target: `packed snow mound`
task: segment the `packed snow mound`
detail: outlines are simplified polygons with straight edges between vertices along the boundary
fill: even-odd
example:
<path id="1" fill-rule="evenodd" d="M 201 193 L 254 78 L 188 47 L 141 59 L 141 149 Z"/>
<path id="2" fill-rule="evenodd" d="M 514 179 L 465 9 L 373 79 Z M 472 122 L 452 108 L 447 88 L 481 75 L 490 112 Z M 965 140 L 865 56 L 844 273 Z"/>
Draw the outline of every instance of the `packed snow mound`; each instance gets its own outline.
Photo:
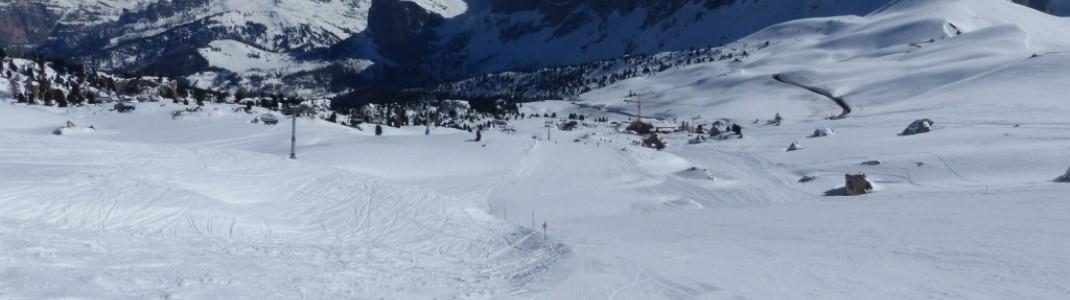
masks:
<path id="1" fill-rule="evenodd" d="M 702 168 L 696 167 L 692 167 L 687 169 L 674 173 L 672 175 L 680 178 L 696 180 L 716 180 L 716 178 L 709 170 Z"/>

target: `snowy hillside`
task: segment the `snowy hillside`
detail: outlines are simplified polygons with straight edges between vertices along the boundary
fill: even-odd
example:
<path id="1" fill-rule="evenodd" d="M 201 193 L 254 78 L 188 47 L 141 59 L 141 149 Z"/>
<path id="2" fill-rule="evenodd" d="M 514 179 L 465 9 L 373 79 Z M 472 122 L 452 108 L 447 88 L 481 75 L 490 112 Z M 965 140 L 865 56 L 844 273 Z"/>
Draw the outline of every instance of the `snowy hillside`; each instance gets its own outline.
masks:
<path id="1" fill-rule="evenodd" d="M 841 0 L 837 1 L 719 1 L 702 1 L 652 2 L 636 1 L 635 9 L 611 7 L 607 10 L 579 1 L 566 1 L 558 7 L 550 4 L 541 4 L 534 9 L 503 14 L 500 2 L 472 7 L 470 13 L 450 23 L 443 30 L 463 44 L 463 48 L 445 52 L 442 59 L 447 60 L 449 56 L 463 56 L 465 62 L 455 67 L 473 68 L 478 72 L 496 71 L 564 64 L 574 64 L 628 55 L 651 54 L 727 44 L 770 25 L 801 18 L 852 14 L 863 15 L 870 13 L 885 5 L 886 1 Z"/>
<path id="2" fill-rule="evenodd" d="M 64 17 L 58 21 L 62 23 L 93 24 L 116 21 L 125 10 L 135 10 L 154 1 L 150 0 L 43 0 L 45 1 L 34 1 L 41 4 L 60 15 Z M 22 4 L 19 1 L 9 1 L 4 3 L 0 3 L 0 8 L 6 6 Z"/>
<path id="3" fill-rule="evenodd" d="M 1009 78 L 1038 77 L 1021 84 L 1039 84 L 1055 79 L 1059 75 L 1036 72 L 1065 61 L 1065 50 L 1070 44 L 1063 37 L 1070 35 L 1066 19 L 1043 15 L 1027 8 L 1000 1 L 917 1 L 891 6 L 874 15 L 865 17 L 838 17 L 800 20 L 774 26 L 741 40 L 742 44 L 770 46 L 750 51 L 750 56 L 738 62 L 719 62 L 699 64 L 660 74 L 622 82 L 583 96 L 592 105 L 610 105 L 626 109 L 620 101 L 629 91 L 641 93 L 652 103 L 645 108 L 650 112 L 671 115 L 702 114 L 689 105 L 699 105 L 720 111 L 742 109 L 741 113 L 758 114 L 776 107 L 799 107 L 813 105 L 801 100 L 823 100 L 813 104 L 832 104 L 821 96 L 788 84 L 778 83 L 772 76 L 778 74 L 802 84 L 826 90 L 844 99 L 858 111 L 855 115 L 882 115 L 909 107 L 941 108 L 952 106 L 962 111 L 982 107 L 981 100 L 960 96 L 965 93 L 978 94 L 983 82 Z M 1032 99 L 1021 95 L 1035 92 L 1050 96 L 1061 87 L 1057 84 L 1050 84 L 1042 91 L 1026 88 L 999 91 L 1017 96 L 993 100 L 998 107 Z M 698 96 L 699 91 L 718 91 L 714 94 Z"/>
<path id="4" fill-rule="evenodd" d="M 117 113 L 110 104 L 60 107 L 14 103 L 5 78 L 0 82 L 0 184 L 0 294 L 0 298 L 128 298 L 653 299 L 1064 299 L 1070 295 L 1069 183 L 1060 182 L 1070 166 L 1070 123 L 1067 21 L 1001 0 L 951 1 L 900 1 L 864 16 L 837 16 L 797 20 L 772 26 L 722 48 L 716 55 L 734 54 L 732 59 L 694 61 L 597 85 L 572 100 L 525 103 L 501 120 L 460 120 L 473 127 L 493 122 L 478 133 L 442 127 L 382 126 L 381 137 L 370 123 L 350 128 L 315 118 L 296 119 L 296 160 L 290 160 L 291 120 L 263 125 L 266 108 L 207 103 L 203 108 L 167 102 L 141 102 L 135 112 Z M 641 118 L 657 129 L 666 147 L 660 151 L 637 145 L 644 138 L 625 129 L 639 114 L 635 101 L 643 101 Z M 872 189 L 864 195 L 848 196 L 846 176 L 864 172 Z M 902 136 L 905 127 L 920 118 L 933 121 L 929 132 Z M 688 61 L 674 52 L 650 56 L 667 62 Z M 218 58 L 240 69 L 259 62 Z M 723 132 L 731 124 L 741 125 L 742 136 Z M 249 47 L 245 53 L 276 60 Z M 606 72 L 627 68 L 615 63 Z"/>
<path id="5" fill-rule="evenodd" d="M 368 3 L 362 0 L 328 1 L 284 0 L 260 0 L 250 1 L 214 0 L 201 7 L 191 7 L 182 14 L 155 19 L 135 19 L 136 22 L 124 26 L 125 35 L 114 38 L 109 46 L 116 46 L 124 41 L 139 39 L 158 34 L 193 23 L 206 23 L 213 27 L 232 28 L 243 28 L 247 30 L 244 41 L 264 49 L 275 51 L 325 47 L 346 38 L 352 33 L 362 31 L 367 26 L 366 18 Z"/>
<path id="6" fill-rule="evenodd" d="M 213 79 L 205 83 L 213 88 L 253 88 L 261 85 L 261 79 L 303 86 L 305 90 L 321 91 L 325 88 L 312 86 L 341 71 L 358 74 L 370 66 L 384 61 L 376 48 L 376 41 L 366 38 L 372 1 L 364 0 L 257 0 L 253 1 L 215 0 L 129 1 L 116 4 L 105 0 L 79 1 L 56 0 L 42 4 L 48 7 L 41 12 L 25 7 L 4 11 L 0 6 L 0 13 L 23 19 L 0 32 L 4 42 L 27 47 L 54 57 L 60 57 L 111 72 L 177 76 L 188 76 L 195 80 Z M 415 1 L 417 7 L 443 16 L 453 16 L 465 12 L 466 4 L 461 1 Z M 352 53 L 328 53 L 331 46 L 350 43 L 350 37 L 357 41 Z M 286 77 L 300 73 L 311 73 L 323 80 L 310 84 L 307 77 Z M 254 58 L 236 62 L 220 62 L 221 56 Z M 235 63 L 244 65 L 255 63 L 260 65 L 254 68 L 234 67 Z M 257 60 L 252 54 L 270 58 Z"/>

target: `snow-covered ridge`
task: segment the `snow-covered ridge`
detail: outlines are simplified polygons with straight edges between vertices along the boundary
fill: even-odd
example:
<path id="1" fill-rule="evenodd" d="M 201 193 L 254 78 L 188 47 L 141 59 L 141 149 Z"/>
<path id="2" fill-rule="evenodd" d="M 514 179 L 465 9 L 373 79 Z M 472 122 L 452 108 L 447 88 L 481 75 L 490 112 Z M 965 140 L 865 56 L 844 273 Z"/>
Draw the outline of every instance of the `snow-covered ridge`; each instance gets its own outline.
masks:
<path id="1" fill-rule="evenodd" d="M 251 1 L 215 0 L 202 7 L 195 7 L 172 16 L 149 22 L 140 21 L 126 26 L 127 33 L 113 40 L 112 46 L 122 41 L 134 40 L 157 34 L 191 23 L 200 22 L 237 31 L 242 29 L 250 31 L 246 42 L 253 43 L 262 48 L 276 51 L 326 47 L 366 28 L 368 2 L 364 0 L 313 1 L 303 0 L 255 0 Z"/>

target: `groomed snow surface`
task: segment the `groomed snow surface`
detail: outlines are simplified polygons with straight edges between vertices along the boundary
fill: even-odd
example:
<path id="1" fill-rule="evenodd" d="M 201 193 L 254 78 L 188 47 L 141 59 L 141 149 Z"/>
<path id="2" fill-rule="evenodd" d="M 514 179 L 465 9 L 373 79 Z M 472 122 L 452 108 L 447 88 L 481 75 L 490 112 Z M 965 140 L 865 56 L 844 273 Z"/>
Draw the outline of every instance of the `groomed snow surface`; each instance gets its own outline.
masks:
<path id="1" fill-rule="evenodd" d="M 208 145 L 215 142 L 245 140 L 276 144 L 289 128 L 248 123 L 255 115 L 216 110 L 171 121 L 167 114 L 176 107 L 145 103 L 136 114 L 117 114 L 104 106 L 67 109 L 14 105 L 5 100 L 0 115 L 18 125 L 4 127 L 0 152 L 0 204 L 0 238 L 4 247 L 0 252 L 0 298 L 121 298 L 288 298 L 451 297 L 507 294 L 521 291 L 568 251 L 562 244 L 544 240 L 532 230 L 510 225 L 493 217 L 470 201 L 439 195 L 420 188 L 312 162 L 293 161 L 282 156 Z M 334 126 L 301 119 L 304 131 L 340 134 L 333 139 L 351 142 L 362 135 Z M 55 122 L 63 124 L 68 117 L 81 127 L 92 125 L 99 130 L 85 130 L 76 135 L 37 134 Z"/>
<path id="2" fill-rule="evenodd" d="M 580 105 L 558 101 L 523 104 L 523 113 L 578 113 L 623 122 L 637 112 L 620 101 L 629 90 L 645 94 L 644 115 L 661 117 L 656 126 L 675 125 L 673 119 L 708 126 L 721 118 L 743 126 L 744 137 L 691 143 L 688 133 L 664 134 L 668 147 L 660 152 L 631 145 L 639 138 L 604 123 L 589 123 L 571 132 L 545 128 L 544 117 L 509 121 L 516 134 L 489 128 L 476 143 L 473 133 L 443 128 L 385 127 L 383 135 L 310 119 L 298 119 L 297 160 L 289 160 L 290 121 L 271 126 L 248 122 L 257 116 L 212 103 L 203 111 L 172 120 L 170 112 L 185 107 L 168 103 L 141 103 L 133 114 L 117 114 L 105 106 L 65 108 L 20 105 L 0 98 L 0 247 L 0 298 L 89 298 L 450 299 L 455 298 L 562 299 L 1070 299 L 1070 184 L 1055 181 L 1070 166 L 1068 56 L 1060 19 L 1032 13 L 1001 0 L 972 1 L 905 1 L 874 16 L 798 21 L 759 32 L 751 42 L 772 44 L 739 63 L 710 63 L 629 80 L 581 96 Z M 844 120 L 824 119 L 841 111 L 829 98 L 771 79 L 774 73 L 839 97 L 854 109 Z M 877 189 L 873 194 L 843 197 L 844 174 L 865 172 Z M 909 123 L 924 117 L 935 121 L 933 132 L 899 137 Z M 52 135 L 69 120 L 81 129 L 76 134 Z M 835 135 L 807 138 L 820 128 L 833 128 Z M 796 151 L 783 151 L 794 140 L 807 147 Z M 777 112 L 784 118 L 778 127 L 769 122 Z M 956 35 L 945 20 L 965 32 Z"/>

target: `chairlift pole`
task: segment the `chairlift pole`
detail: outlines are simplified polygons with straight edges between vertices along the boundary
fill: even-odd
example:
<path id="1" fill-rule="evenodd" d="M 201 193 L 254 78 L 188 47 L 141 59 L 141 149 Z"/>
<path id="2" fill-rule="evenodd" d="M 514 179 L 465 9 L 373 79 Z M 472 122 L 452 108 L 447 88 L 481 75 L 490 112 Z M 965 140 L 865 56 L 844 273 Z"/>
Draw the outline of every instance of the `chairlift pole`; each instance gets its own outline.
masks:
<path id="1" fill-rule="evenodd" d="M 292 127 L 291 144 L 291 148 L 290 159 L 296 159 L 295 149 L 296 141 L 296 122 L 297 116 L 296 112 L 295 112 L 292 117 Z"/>
<path id="2" fill-rule="evenodd" d="M 550 141 L 551 139 L 551 130 L 554 124 L 553 125 L 553 121 L 546 121 L 544 124 L 544 125 L 547 129 L 547 141 Z"/>

